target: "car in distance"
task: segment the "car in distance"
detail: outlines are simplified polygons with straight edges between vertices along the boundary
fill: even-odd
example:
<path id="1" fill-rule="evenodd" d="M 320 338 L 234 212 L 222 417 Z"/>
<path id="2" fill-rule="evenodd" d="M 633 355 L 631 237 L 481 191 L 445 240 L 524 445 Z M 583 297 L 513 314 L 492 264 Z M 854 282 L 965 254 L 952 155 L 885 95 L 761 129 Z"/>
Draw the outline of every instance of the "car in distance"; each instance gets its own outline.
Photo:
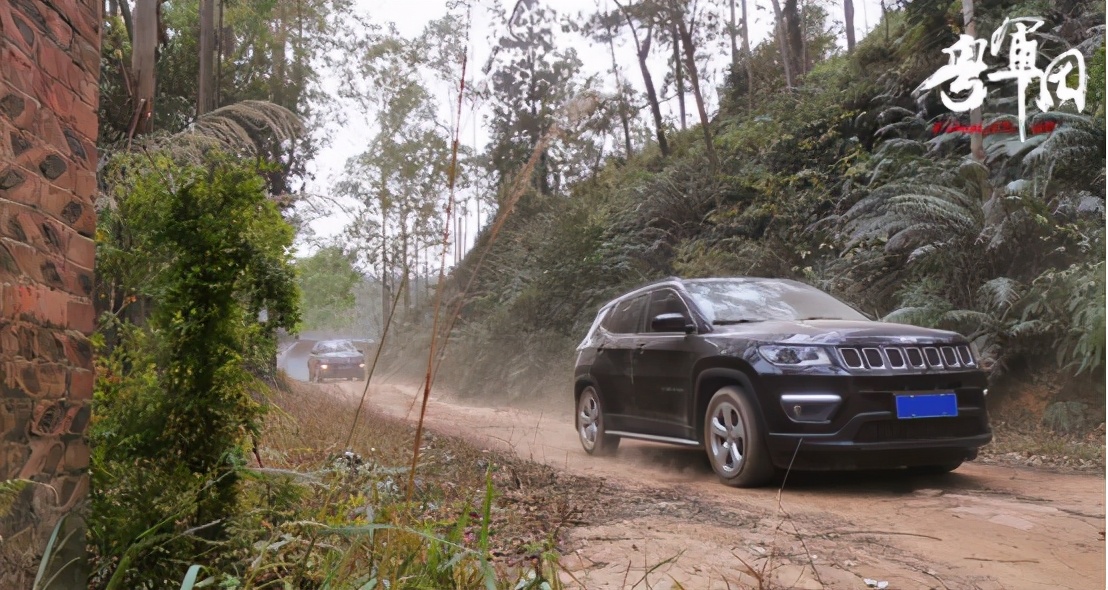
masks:
<path id="1" fill-rule="evenodd" d="M 705 449 L 713 469 L 725 484 L 744 487 L 764 485 L 785 469 L 876 469 L 909 467 L 923 472 L 944 473 L 975 457 L 992 436 L 986 409 L 987 378 L 969 342 L 957 333 L 872 320 L 829 294 L 797 281 L 765 278 L 721 278 L 686 280 L 672 277 L 637 289 L 604 304 L 577 350 L 574 399 L 577 432 L 584 449 L 592 455 L 614 452 L 623 437 Z"/>
<path id="2" fill-rule="evenodd" d="M 344 378 L 361 380 L 365 378 L 365 358 L 364 353 L 358 350 L 350 340 L 324 340 L 316 343 L 311 350 L 308 357 L 308 365 L 309 381 L 318 383 L 328 378 Z"/>

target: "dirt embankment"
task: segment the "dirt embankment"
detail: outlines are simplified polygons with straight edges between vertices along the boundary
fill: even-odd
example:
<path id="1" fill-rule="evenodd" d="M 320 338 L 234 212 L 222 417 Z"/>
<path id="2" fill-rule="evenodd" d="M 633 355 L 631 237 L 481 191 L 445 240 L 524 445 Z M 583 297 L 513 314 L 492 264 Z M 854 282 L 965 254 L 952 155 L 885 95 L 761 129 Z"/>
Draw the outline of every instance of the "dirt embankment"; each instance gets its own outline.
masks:
<path id="1" fill-rule="evenodd" d="M 1042 470 L 971 463 L 946 476 L 928 478 L 886 473 L 792 474 L 783 489 L 738 490 L 719 485 L 702 452 L 626 441 L 614 458 L 596 458 L 586 455 L 577 443 L 569 410 L 480 407 L 433 395 L 426 415 L 429 428 L 547 464 L 596 482 L 596 487 L 581 491 L 591 519 L 566 533 L 564 564 L 572 575 L 571 584 L 591 588 L 696 588 L 776 587 L 795 588 L 865 588 L 867 582 L 889 581 L 889 588 L 1076 589 L 1105 588 L 1105 481 L 1102 475 L 1065 474 Z M 414 386 L 388 384 L 372 386 L 368 403 L 385 413 L 414 420 L 420 411 Z M 355 399 L 363 393 L 360 382 L 324 386 L 335 394 Z"/>

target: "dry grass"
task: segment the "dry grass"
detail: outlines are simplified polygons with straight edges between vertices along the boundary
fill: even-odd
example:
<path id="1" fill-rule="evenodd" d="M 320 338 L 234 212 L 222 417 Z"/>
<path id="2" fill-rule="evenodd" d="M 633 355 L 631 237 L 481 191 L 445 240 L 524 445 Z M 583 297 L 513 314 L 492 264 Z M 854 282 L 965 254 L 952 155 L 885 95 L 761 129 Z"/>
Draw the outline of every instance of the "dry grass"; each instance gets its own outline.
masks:
<path id="1" fill-rule="evenodd" d="M 983 449 L 981 458 L 982 462 L 1007 463 L 1056 468 L 1061 470 L 1105 473 L 1105 432 L 1103 423 L 1098 427 L 1088 432 L 1077 434 L 1062 434 L 1041 426 L 1040 422 L 1025 414 L 994 416 L 992 423 L 994 434 L 993 442 Z"/>
<path id="2" fill-rule="evenodd" d="M 562 549 L 562 533 L 584 517 L 577 498 L 590 497 L 581 490 L 597 484 L 583 479 L 556 473 L 552 468 L 477 448 L 465 440 L 424 432 L 412 503 L 404 503 L 402 490 L 416 432 L 410 424 L 369 410 L 362 413 L 348 450 L 340 446 L 349 433 L 357 400 L 344 398 L 334 389 L 286 381 L 275 393 L 258 451 L 266 473 L 292 472 L 316 473 L 342 462 L 345 451 L 356 453 L 365 468 L 388 476 L 375 482 L 376 488 L 396 491 L 373 499 L 358 496 L 354 486 L 322 484 L 298 498 L 296 511 L 338 525 L 347 515 L 359 515 L 350 524 L 364 524 L 366 511 L 375 512 L 378 521 L 422 532 L 422 545 L 434 544 L 429 537 L 451 539 L 467 551 L 483 551 L 500 584 L 539 572 L 551 583 L 558 579 L 557 557 Z M 481 513 L 490 490 L 492 494 L 487 516 Z M 327 505 L 343 506 L 347 514 L 327 509 Z M 464 579 L 452 587 L 470 587 Z"/>

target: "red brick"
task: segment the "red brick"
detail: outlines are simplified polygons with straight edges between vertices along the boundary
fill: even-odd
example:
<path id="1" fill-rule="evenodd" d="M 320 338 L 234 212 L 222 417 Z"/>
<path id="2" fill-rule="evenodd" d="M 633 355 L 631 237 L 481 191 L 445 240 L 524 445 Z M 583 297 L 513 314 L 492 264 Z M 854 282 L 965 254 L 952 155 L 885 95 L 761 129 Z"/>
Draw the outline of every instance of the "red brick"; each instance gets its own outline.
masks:
<path id="1" fill-rule="evenodd" d="M 72 300 L 67 302 L 66 314 L 68 319 L 68 326 L 73 329 L 81 332 L 85 334 L 91 334 L 95 328 L 95 311 L 91 302 L 73 301 Z"/>
<path id="2" fill-rule="evenodd" d="M 0 238 L 0 245 L 4 246 L 10 254 L 19 270 L 20 273 L 37 282 L 41 282 L 42 278 L 41 271 L 38 267 L 38 258 L 39 254 L 30 245 L 7 238 Z"/>
<path id="3" fill-rule="evenodd" d="M 70 373 L 69 396 L 72 401 L 91 400 L 94 391 L 95 375 L 92 370 L 80 369 L 71 369 Z"/>
<path id="4" fill-rule="evenodd" d="M 73 190 L 76 195 L 80 196 L 82 201 L 88 204 L 92 204 L 97 193 L 97 179 L 95 170 L 82 170 L 74 172 L 74 177 Z"/>
<path id="5" fill-rule="evenodd" d="M 23 467 L 28 461 L 31 455 L 31 448 L 25 444 L 19 443 L 0 443 L 0 480 L 16 479 Z"/>
<path id="6" fill-rule="evenodd" d="M 62 89 L 72 88 L 82 76 L 73 76 L 70 67 L 72 60 L 66 52 L 66 48 L 51 42 L 42 42 L 37 45 L 35 54 L 41 73 L 52 77 L 61 83 Z"/>
<path id="7" fill-rule="evenodd" d="M 40 96 L 35 91 L 35 81 L 38 76 L 36 67 L 30 57 L 17 50 L 11 45 L 5 44 L 0 46 L 0 77 L 11 87 L 25 94 L 33 96 Z"/>
<path id="8" fill-rule="evenodd" d="M 95 263 L 96 245 L 94 239 L 83 236 L 70 234 L 72 235 L 67 236 L 66 253 L 66 259 L 75 264 L 87 269 L 92 269 Z"/>
<path id="9" fill-rule="evenodd" d="M 37 377 L 41 396 L 49 398 L 60 398 L 64 396 L 67 390 L 67 381 L 68 371 L 66 366 L 58 363 L 39 363 L 36 367 Z"/>
<path id="10" fill-rule="evenodd" d="M 70 202 L 74 200 L 75 196 L 71 190 L 67 190 L 60 187 L 48 184 L 43 180 L 39 180 L 39 197 L 36 202 L 38 207 L 44 212 L 50 216 L 56 219 L 62 220 L 62 213 Z"/>
<path id="11" fill-rule="evenodd" d="M 61 291 L 53 290 L 41 285 L 24 284 L 14 286 L 14 313 L 29 316 L 46 324 L 64 328 L 67 324 L 68 312 L 71 296 Z"/>
<path id="12" fill-rule="evenodd" d="M 69 472 L 74 472 L 87 469 L 89 465 L 90 449 L 88 442 L 85 440 L 77 440 L 69 442 L 66 446 L 63 464 L 64 469 Z"/>
<path id="13" fill-rule="evenodd" d="M 92 359 L 91 348 L 86 337 L 76 332 L 71 332 L 72 336 L 68 334 L 58 333 L 54 333 L 53 336 L 63 351 L 64 357 L 71 366 L 83 369 L 92 369 Z"/>
<path id="14" fill-rule="evenodd" d="M 101 57 L 100 52 L 97 47 L 80 37 L 75 37 L 75 42 L 72 48 L 74 58 L 86 73 L 98 73 L 101 66 Z M 89 81 L 95 87 L 99 76 L 93 75 Z"/>
<path id="15" fill-rule="evenodd" d="M 12 7 L 6 3 L 0 7 L 0 31 L 10 31 L 11 33 L 5 35 L 5 41 L 13 45 L 26 55 L 34 55 L 34 49 L 32 45 L 27 42 L 19 28 L 16 26 L 17 21 L 24 26 L 31 29 L 35 37 L 32 41 L 32 43 L 36 40 L 39 35 L 34 25 L 27 20 L 26 16 L 21 13 L 17 14 L 13 14 Z"/>
<path id="16" fill-rule="evenodd" d="M 10 119 L 9 122 L 16 127 L 22 129 L 28 129 L 33 125 L 36 120 L 40 106 L 39 101 L 21 90 L 9 84 L 5 84 L 3 79 L 0 79 L 0 100 L 9 95 L 13 95 L 22 99 L 23 107 L 22 111 L 14 119 Z M 2 59 L 3 53 L 2 47 L 0 47 L 0 59 Z"/>
<path id="17" fill-rule="evenodd" d="M 64 16 L 77 34 L 90 42 L 99 43 L 100 11 L 99 7 L 89 7 L 89 3 L 85 0 L 46 0 L 46 4 Z"/>
<path id="18" fill-rule="evenodd" d="M 70 120 L 73 129 L 81 135 L 95 142 L 98 135 L 98 129 L 97 108 L 91 103 L 85 102 L 75 95 L 72 105 L 73 111 L 64 111 L 71 114 Z M 81 95 L 88 95 L 88 90 Z"/>
<path id="19" fill-rule="evenodd" d="M 20 348 L 20 344 L 14 327 L 11 322 L 0 320 L 0 356 L 11 357 L 17 356 Z"/>
<path id="20" fill-rule="evenodd" d="M 9 367 L 14 377 L 14 384 L 18 388 L 30 398 L 35 399 L 40 399 L 43 397 L 41 393 L 41 388 L 37 380 L 38 376 L 37 368 L 33 362 L 23 359 L 18 358 L 11 361 L 6 367 Z"/>
<path id="21" fill-rule="evenodd" d="M 58 117 L 48 110 L 43 110 L 39 112 L 39 116 L 35 122 L 33 130 L 41 141 L 59 151 L 68 152 L 68 146 L 63 131 L 61 121 Z"/>
<path id="22" fill-rule="evenodd" d="M 57 9 L 47 6 L 40 2 L 35 2 L 46 22 L 47 27 L 49 31 L 49 38 L 57 43 L 61 48 L 65 49 L 69 47 L 72 41 L 74 34 L 74 28 L 63 16 Z"/>

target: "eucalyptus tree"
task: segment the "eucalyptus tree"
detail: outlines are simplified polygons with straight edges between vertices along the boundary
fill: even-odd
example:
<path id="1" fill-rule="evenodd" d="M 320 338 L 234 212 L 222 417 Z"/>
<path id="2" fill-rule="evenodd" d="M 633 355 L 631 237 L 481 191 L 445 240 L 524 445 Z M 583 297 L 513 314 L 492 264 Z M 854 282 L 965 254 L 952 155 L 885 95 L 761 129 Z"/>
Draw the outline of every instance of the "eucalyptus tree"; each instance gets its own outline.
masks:
<path id="1" fill-rule="evenodd" d="M 654 123 L 656 137 L 662 157 L 669 157 L 670 149 L 666 135 L 657 91 L 647 62 L 649 58 L 655 29 L 655 22 L 649 10 L 643 10 L 649 6 L 644 3 L 638 5 L 622 4 L 617 0 L 613 0 L 627 24 L 633 39 L 640 71 Z"/>
<path id="2" fill-rule="evenodd" d="M 504 18 L 504 33 L 497 41 L 483 69 L 489 80 L 491 114 L 487 119 L 491 139 L 488 149 L 498 188 L 506 187 L 512 177 L 527 161 L 554 123 L 557 110 L 583 89 L 580 74 L 582 63 L 574 48 L 559 49 L 555 40 L 555 27 L 559 26 L 558 14 L 552 9 L 541 6 L 539 0 L 520 0 Z M 547 195 L 559 192 L 566 180 L 566 175 L 573 173 L 566 160 L 574 155 L 563 151 L 560 155 L 548 146 L 541 153 L 533 178 L 533 187 L 540 194 Z"/>
<path id="3" fill-rule="evenodd" d="M 677 36 L 673 41 L 675 52 L 675 68 L 680 60 L 676 54 L 679 40 L 691 90 L 695 100 L 706 152 L 709 160 L 714 166 L 718 166 L 718 160 L 714 148 L 704 95 L 700 81 L 701 77 L 696 58 L 696 42 L 693 35 L 700 29 L 709 30 L 714 21 L 710 12 L 700 10 L 696 0 L 669 0 L 666 13 L 673 29 Z M 683 94 L 683 88 L 678 88 L 678 92 Z M 674 72 L 680 72 L 678 67 Z"/>
<path id="4" fill-rule="evenodd" d="M 359 203 L 355 218 L 347 230 L 363 263 L 377 270 L 381 287 L 381 305 L 384 310 L 391 309 L 393 293 L 402 284 L 408 286 L 404 292 L 404 306 L 410 305 L 412 276 L 417 270 L 419 257 L 440 236 L 444 219 L 438 213 L 447 197 L 448 168 L 450 163 L 450 131 L 438 120 L 435 97 L 425 87 L 425 75 L 437 72 L 447 76 L 447 61 L 430 59 L 429 46 L 442 43 L 442 27 L 452 30 L 447 22 L 435 21 L 423 37 L 412 40 L 403 38 L 392 26 L 366 48 L 358 68 L 366 83 L 358 88 L 362 104 L 373 119 L 375 131 L 363 153 L 349 160 L 335 191 Z"/>
<path id="5" fill-rule="evenodd" d="M 611 61 L 611 71 L 616 87 L 616 101 L 615 112 L 619 119 L 623 134 L 624 151 L 625 157 L 629 158 L 633 153 L 632 130 L 633 108 L 629 99 L 633 91 L 624 81 L 622 77 L 615 46 L 623 24 L 623 17 L 616 11 L 600 10 L 584 19 L 580 31 L 589 41 L 607 46 Z"/>
<path id="6" fill-rule="evenodd" d="M 319 68 L 353 54 L 352 48 L 367 36 L 357 17 L 352 15 L 353 0 L 300 0 L 295 3 L 266 0 L 184 0 L 178 1 L 141 0 L 112 2 L 105 13 L 103 30 L 99 144 L 108 148 L 146 131 L 174 134 L 195 125 L 200 116 L 219 108 L 247 101 L 267 101 L 295 113 L 310 130 L 293 140 L 270 133 L 257 156 L 271 164 L 264 172 L 271 193 L 289 195 L 302 192 L 307 173 L 305 164 L 315 156 L 323 117 L 336 113 L 329 93 L 323 91 Z M 259 126 L 256 134 L 260 139 L 267 131 Z"/>

